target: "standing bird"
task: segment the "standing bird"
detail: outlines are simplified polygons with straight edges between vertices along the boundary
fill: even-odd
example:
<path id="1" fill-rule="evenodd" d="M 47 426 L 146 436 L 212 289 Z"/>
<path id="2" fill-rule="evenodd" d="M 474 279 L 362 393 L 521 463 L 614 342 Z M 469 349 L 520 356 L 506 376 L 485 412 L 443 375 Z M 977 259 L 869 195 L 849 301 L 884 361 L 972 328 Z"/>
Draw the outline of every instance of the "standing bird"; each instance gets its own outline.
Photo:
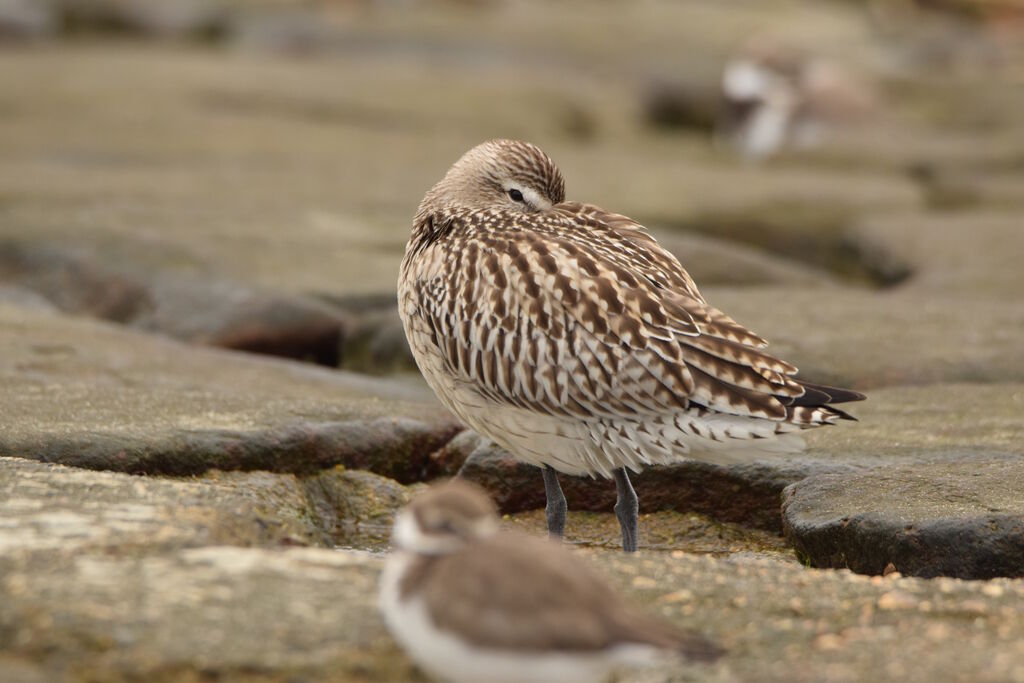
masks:
<path id="1" fill-rule="evenodd" d="M 636 222 L 593 205 L 564 201 L 564 180 L 552 160 L 535 145 L 515 140 L 490 140 L 468 151 L 424 197 L 416 214 L 398 280 L 399 311 L 416 363 L 439 399 L 472 429 L 494 440 L 520 459 L 543 468 L 548 529 L 554 537 L 563 534 L 567 506 L 555 472 L 614 478 L 618 495 L 615 507 L 626 551 L 637 550 L 638 502 L 626 471 L 688 458 L 718 462 L 740 460 L 771 452 L 799 450 L 803 444 L 795 432 L 852 417 L 830 404 L 864 399 L 860 393 L 797 381 L 795 367 L 764 352 L 765 341 L 707 303 L 684 268 Z"/>
<path id="2" fill-rule="evenodd" d="M 380 606 L 391 633 L 417 663 L 433 676 L 458 683 L 597 683 L 618 667 L 655 665 L 684 659 L 709 663 L 723 654 L 721 649 L 701 636 L 679 630 L 670 623 L 631 608 L 584 563 L 557 544 L 499 530 L 495 505 L 479 487 L 459 479 L 427 490 L 396 516 L 391 553 L 381 580 Z"/>
<path id="3" fill-rule="evenodd" d="M 784 147 L 806 148 L 817 145 L 825 133 L 834 128 L 868 120 L 875 106 L 875 97 L 868 84 L 837 64 L 824 58 L 806 54 L 764 38 L 758 38 L 751 41 L 726 64 L 722 78 L 722 111 L 718 122 L 716 136 L 732 143 L 747 159 L 758 160 L 771 156 Z"/>

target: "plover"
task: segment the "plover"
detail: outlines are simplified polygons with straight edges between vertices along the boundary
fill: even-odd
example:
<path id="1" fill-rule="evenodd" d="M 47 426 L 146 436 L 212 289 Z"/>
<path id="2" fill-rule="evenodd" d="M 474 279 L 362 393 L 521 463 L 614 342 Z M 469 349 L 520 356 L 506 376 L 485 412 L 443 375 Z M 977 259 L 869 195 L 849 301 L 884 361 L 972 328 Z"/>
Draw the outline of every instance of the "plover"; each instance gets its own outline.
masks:
<path id="1" fill-rule="evenodd" d="M 784 146 L 807 147 L 817 144 L 826 130 L 840 124 L 850 124 L 865 118 L 873 107 L 873 96 L 866 84 L 832 61 L 795 50 L 760 37 L 749 42 L 724 68 L 721 85 L 723 106 L 716 133 L 719 138 L 728 140 L 747 158 L 759 159 L 772 155 Z"/>
<path id="2" fill-rule="evenodd" d="M 700 635 L 683 631 L 668 622 L 631 608 L 582 561 L 556 543 L 499 529 L 495 505 L 479 487 L 460 479 L 428 489 L 395 517 L 393 548 L 381 580 L 380 606 L 390 631 L 415 662 L 434 677 L 458 683 L 597 683 L 618 668 L 715 660 L 722 650 Z"/>
<path id="3" fill-rule="evenodd" d="M 633 220 L 592 205 L 565 201 L 563 177 L 551 159 L 533 144 L 511 140 L 490 140 L 468 151 L 424 197 L 416 215 L 398 280 L 399 310 L 413 355 L 424 377 L 443 403 L 475 431 L 492 439 L 520 459 L 543 468 L 549 533 L 562 535 L 567 507 L 555 472 L 614 478 L 618 496 L 615 510 L 621 524 L 624 550 L 636 550 L 638 502 L 626 471 L 687 458 L 719 462 L 751 459 L 765 453 L 800 450 L 799 430 L 853 418 L 830 404 L 863 399 L 860 393 L 795 380 L 796 367 L 763 351 L 767 342 L 706 302 L 680 262 Z"/>

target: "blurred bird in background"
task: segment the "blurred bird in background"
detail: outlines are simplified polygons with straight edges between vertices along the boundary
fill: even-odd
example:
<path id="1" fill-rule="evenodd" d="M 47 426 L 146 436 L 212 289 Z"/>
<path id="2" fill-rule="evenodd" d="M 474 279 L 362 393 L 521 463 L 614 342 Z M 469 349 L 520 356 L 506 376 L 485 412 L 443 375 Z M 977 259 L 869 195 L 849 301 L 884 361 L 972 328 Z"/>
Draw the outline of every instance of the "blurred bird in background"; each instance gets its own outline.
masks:
<path id="1" fill-rule="evenodd" d="M 869 118 L 875 107 L 876 98 L 869 86 L 836 62 L 810 54 L 765 38 L 756 38 L 751 40 L 725 64 L 721 79 L 722 105 L 715 138 L 734 147 L 745 157 L 756 160 L 771 156 L 786 147 L 803 148 L 819 144 L 830 129 L 859 123 Z"/>

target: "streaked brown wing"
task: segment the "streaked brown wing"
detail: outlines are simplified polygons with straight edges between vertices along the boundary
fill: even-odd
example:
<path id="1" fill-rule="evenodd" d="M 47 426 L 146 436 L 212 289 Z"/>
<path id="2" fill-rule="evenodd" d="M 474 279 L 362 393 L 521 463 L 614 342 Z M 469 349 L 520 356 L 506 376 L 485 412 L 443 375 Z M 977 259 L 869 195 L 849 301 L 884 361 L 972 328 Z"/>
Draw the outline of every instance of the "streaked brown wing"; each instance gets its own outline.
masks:
<path id="1" fill-rule="evenodd" d="M 796 368 L 761 351 L 763 340 L 705 302 L 679 262 L 633 221 L 585 205 L 563 204 L 548 213 L 523 215 L 507 213 L 458 211 L 434 219 L 446 225 L 445 261 L 439 274 L 418 285 L 419 309 L 451 372 L 495 402 L 547 413 L 583 416 L 636 417 L 687 407 L 690 401 L 729 414 L 785 420 L 787 402 L 805 391 L 791 376 Z"/>

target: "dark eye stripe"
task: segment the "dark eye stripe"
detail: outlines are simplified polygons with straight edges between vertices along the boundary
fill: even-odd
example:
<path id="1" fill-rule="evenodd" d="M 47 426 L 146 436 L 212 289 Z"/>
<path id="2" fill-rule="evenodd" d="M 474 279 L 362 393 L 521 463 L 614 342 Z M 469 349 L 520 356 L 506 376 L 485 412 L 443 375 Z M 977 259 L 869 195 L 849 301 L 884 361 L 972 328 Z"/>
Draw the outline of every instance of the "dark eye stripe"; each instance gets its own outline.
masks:
<path id="1" fill-rule="evenodd" d="M 516 189 L 511 189 L 507 192 L 512 200 L 520 202 L 524 201 L 524 197 L 520 190 Z"/>

